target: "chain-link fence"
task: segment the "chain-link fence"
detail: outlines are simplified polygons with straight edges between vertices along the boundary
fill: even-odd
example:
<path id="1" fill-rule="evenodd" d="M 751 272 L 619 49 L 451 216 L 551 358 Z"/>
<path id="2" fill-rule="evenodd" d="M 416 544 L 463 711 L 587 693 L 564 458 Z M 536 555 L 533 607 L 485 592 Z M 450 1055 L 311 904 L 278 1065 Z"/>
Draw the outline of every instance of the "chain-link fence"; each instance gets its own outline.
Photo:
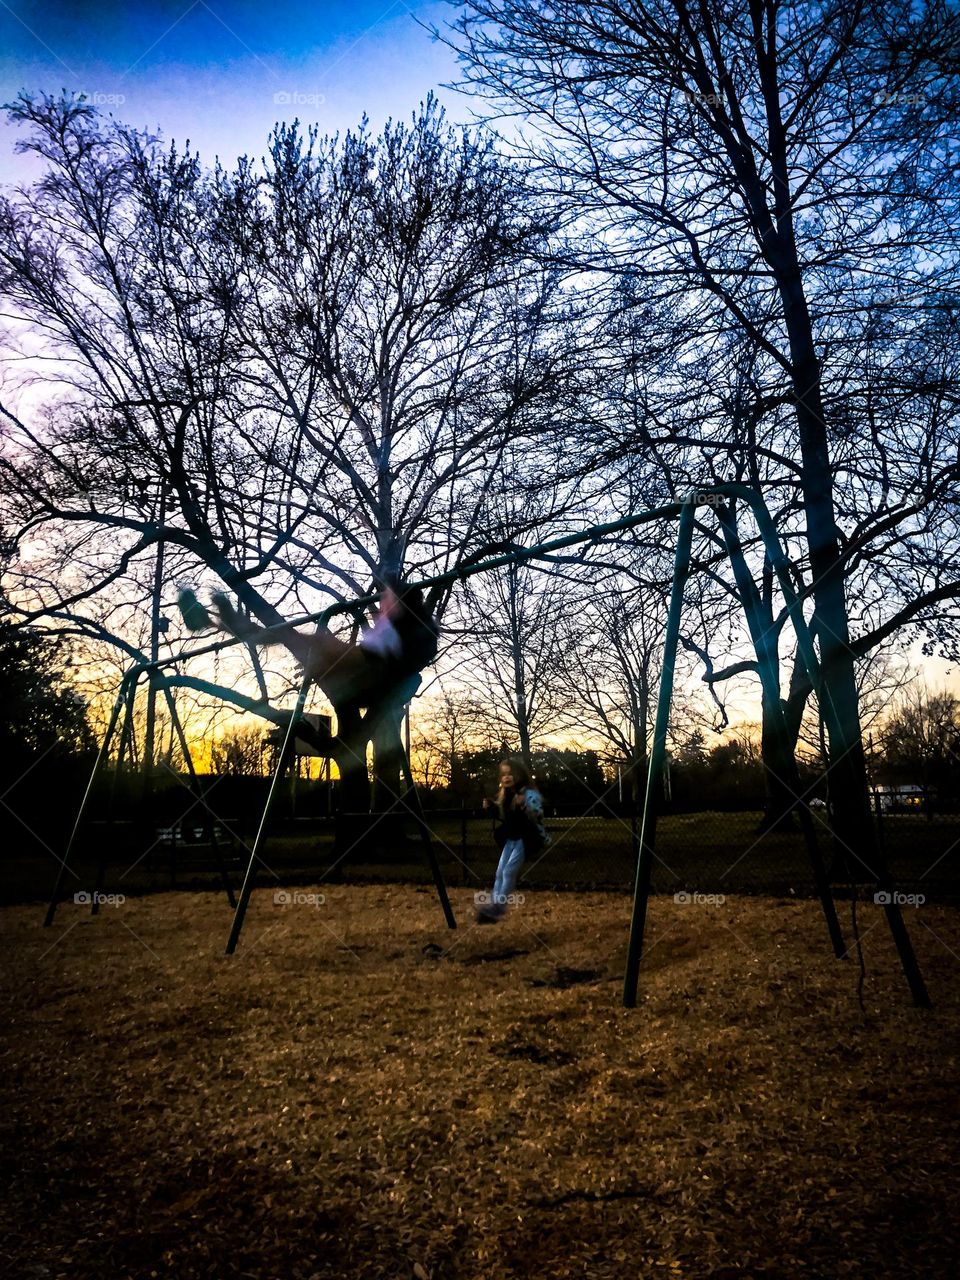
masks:
<path id="1" fill-rule="evenodd" d="M 119 891 L 135 893 L 170 887 L 215 887 L 222 860 L 235 886 L 246 866 L 269 786 L 268 779 L 204 778 L 200 792 L 177 778 L 147 795 L 141 780 L 121 778 L 119 787 L 109 776 L 71 854 L 71 871 L 63 885 L 66 894 L 90 889 L 101 877 Z M 316 783 L 295 788 L 287 781 L 276 796 L 257 877 L 262 885 L 330 880 L 430 882 L 431 875 L 417 822 L 410 812 L 335 816 L 335 794 Z M 799 823 L 794 818 L 784 830 L 764 831 L 762 811 L 755 807 L 685 811 L 690 805 L 676 804 L 659 812 L 651 887 L 655 893 L 697 892 L 811 895 L 815 887 L 810 858 Z M 632 889 L 636 866 L 641 813 L 606 794 L 561 807 L 548 795 L 546 814 L 548 845 L 526 859 L 520 882 L 527 887 Z M 931 899 L 960 897 L 960 802 L 914 787 L 887 787 L 874 793 L 874 834 L 890 866 L 895 888 Z M 10 818 L 2 888 L 4 900 L 42 899 L 49 893 L 79 800 L 65 786 L 57 804 L 39 805 L 34 796 L 18 810 L 16 794 L 6 800 Z M 452 886 L 482 889 L 491 886 L 499 854 L 491 808 L 427 808 L 423 819 L 445 877 Z M 809 809 L 823 861 L 838 887 L 847 880 L 826 805 L 815 799 Z M 876 877 L 858 863 L 855 849 L 846 855 L 854 880 L 871 886 Z"/>
<path id="2" fill-rule="evenodd" d="M 658 815 L 652 879 L 653 892 L 674 893 L 685 889 L 707 892 L 811 895 L 815 890 L 810 854 L 799 823 L 795 819 L 778 831 L 764 830 L 762 811 L 664 812 Z M 576 814 L 555 809 L 547 814 L 548 845 L 526 860 L 520 880 L 530 887 L 631 889 L 635 875 L 641 814 L 624 808 Z M 960 813 L 891 812 L 875 817 L 875 836 L 887 860 L 897 889 L 933 897 L 960 896 Z M 483 885 L 492 880 L 499 854 L 489 812 L 467 810 L 427 812 L 426 821 L 445 874 L 452 884 Z M 359 838 L 344 858 L 344 876 L 368 877 L 391 869 L 395 876 L 419 881 L 430 878 L 415 825 L 407 822 L 402 837 L 389 817 Z M 862 864 L 855 850 L 846 851 L 834 842 L 826 810 L 812 809 L 813 825 L 821 855 L 834 880 L 873 884 L 876 870 Z"/>
<path id="3" fill-rule="evenodd" d="M 763 831 L 761 811 L 661 812 L 658 817 L 652 883 L 655 894 L 687 891 L 809 896 L 815 891 L 810 857 L 798 822 L 777 831 Z M 94 821 L 85 828 L 74 862 L 76 888 L 88 888 L 102 876 L 107 885 L 132 893 L 172 887 L 216 887 L 222 860 L 235 886 L 246 864 L 256 827 L 254 817 L 238 818 L 194 804 L 177 820 Z M 258 874 L 262 886 L 335 880 L 349 882 L 392 881 L 431 882 L 423 835 L 414 816 L 396 813 L 297 818 L 281 814 L 271 821 Z M 547 846 L 526 859 L 519 887 L 535 888 L 631 890 L 635 873 L 640 815 L 623 806 L 583 813 L 551 808 L 546 812 Z M 898 890 L 934 900 L 960 897 L 960 812 L 877 811 L 876 832 Z M 426 811 L 424 824 L 449 885 L 486 889 L 492 882 L 499 855 L 491 810 L 461 808 Z M 56 867 L 35 855 L 28 868 L 22 866 L 19 885 L 8 876 L 7 897 L 44 896 Z M 838 888 L 846 881 L 825 808 L 811 810 L 819 848 Z M 846 862 L 859 870 L 851 877 L 864 886 L 876 879 L 851 853 Z"/>

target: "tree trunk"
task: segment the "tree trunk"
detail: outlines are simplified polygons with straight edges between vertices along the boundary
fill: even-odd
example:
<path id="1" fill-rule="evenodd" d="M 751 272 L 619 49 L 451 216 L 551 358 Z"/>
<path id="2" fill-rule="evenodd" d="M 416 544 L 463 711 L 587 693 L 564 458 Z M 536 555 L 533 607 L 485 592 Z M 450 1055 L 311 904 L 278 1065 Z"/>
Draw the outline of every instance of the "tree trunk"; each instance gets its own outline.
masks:
<path id="1" fill-rule="evenodd" d="M 776 60 L 760 42 L 756 47 L 767 116 L 773 196 L 772 210 L 768 203 L 768 191 L 751 171 L 747 194 L 764 252 L 779 293 L 789 345 L 792 391 L 796 410 L 801 459 L 801 481 L 813 591 L 820 638 L 822 712 L 826 721 L 830 745 L 831 793 L 835 798 L 834 831 L 842 851 L 852 850 L 873 868 L 875 848 L 859 719 L 859 703 L 849 636 L 839 537 L 833 501 L 833 482 L 822 394 L 820 370 L 795 233 L 787 132 L 783 122 Z"/>
<path id="2" fill-rule="evenodd" d="M 645 793 L 646 781 L 649 763 L 648 755 L 644 752 L 636 754 L 632 759 L 627 761 L 626 771 L 624 781 L 627 785 L 630 801 L 635 808 L 642 804 Z"/>
<path id="3" fill-rule="evenodd" d="M 764 811 L 759 827 L 760 831 L 793 831 L 797 828 L 792 815 L 798 801 L 786 780 L 793 772 L 795 739 L 792 743 L 783 733 L 782 700 L 778 697 L 775 702 L 764 690 L 762 694 L 762 721 L 761 754 L 764 771 Z"/>
<path id="4" fill-rule="evenodd" d="M 761 754 L 764 767 L 765 809 L 760 826 L 761 831 L 789 829 L 793 828 L 792 813 L 799 801 L 799 788 L 794 746 L 784 731 L 783 704 L 780 693 L 779 652 L 779 630 L 774 626 L 770 594 L 761 595 L 747 566 L 735 519 L 732 510 L 721 506 L 716 512 L 723 531 L 728 553 L 754 644 L 762 693 L 762 725 Z"/>
<path id="5" fill-rule="evenodd" d="M 390 703 L 378 710 L 377 717 L 372 729 L 372 737 L 374 753 L 374 775 L 371 808 L 378 813 L 388 810 L 396 804 L 404 788 L 401 778 L 401 766 L 403 757 L 402 729 L 404 710 L 404 703 Z"/>
<path id="6" fill-rule="evenodd" d="M 333 751 L 340 775 L 340 797 L 339 808 L 342 813 L 366 814 L 370 807 L 370 789 L 366 758 L 367 738 L 363 718 L 356 708 L 337 708 L 337 735 L 333 743 Z"/>
<path id="7" fill-rule="evenodd" d="M 822 699 L 821 712 L 825 719 L 830 747 L 830 791 L 839 865 L 846 865 L 851 854 L 874 871 L 875 852 L 866 767 L 859 718 L 859 698 L 849 637 L 846 602 L 832 494 L 832 479 L 820 385 L 820 375 L 808 309 L 797 270 L 781 283 L 793 365 L 793 381 L 801 447 L 802 484 L 816 613 L 820 638 Z"/>

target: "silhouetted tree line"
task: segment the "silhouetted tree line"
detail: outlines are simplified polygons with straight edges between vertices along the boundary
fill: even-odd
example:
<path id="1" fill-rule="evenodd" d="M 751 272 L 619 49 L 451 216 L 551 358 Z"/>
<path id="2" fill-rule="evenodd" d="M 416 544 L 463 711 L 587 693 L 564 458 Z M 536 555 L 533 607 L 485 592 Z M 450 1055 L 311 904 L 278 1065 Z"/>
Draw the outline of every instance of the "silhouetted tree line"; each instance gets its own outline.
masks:
<path id="1" fill-rule="evenodd" d="M 32 628 L 18 627 L 0 618 L 0 762 L 7 848 L 15 852 L 40 850 L 79 796 L 95 747 L 85 705 L 68 683 L 69 659 L 62 639 L 52 638 Z"/>

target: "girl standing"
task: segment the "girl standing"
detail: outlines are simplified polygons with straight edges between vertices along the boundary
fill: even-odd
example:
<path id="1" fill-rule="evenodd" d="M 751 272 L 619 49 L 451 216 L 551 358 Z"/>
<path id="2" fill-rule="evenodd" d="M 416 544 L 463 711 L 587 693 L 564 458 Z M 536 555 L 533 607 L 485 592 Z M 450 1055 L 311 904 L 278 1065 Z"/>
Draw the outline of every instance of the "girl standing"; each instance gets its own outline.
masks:
<path id="1" fill-rule="evenodd" d="M 522 760 L 510 758 L 499 765 L 499 790 L 494 802 L 499 819 L 495 834 L 502 849 L 492 893 L 478 912 L 478 923 L 495 923 L 504 916 L 510 895 L 512 895 L 521 866 L 528 855 L 537 851 L 546 843 L 543 825 L 543 800 Z M 484 807 L 489 807 L 490 802 L 484 799 Z"/>

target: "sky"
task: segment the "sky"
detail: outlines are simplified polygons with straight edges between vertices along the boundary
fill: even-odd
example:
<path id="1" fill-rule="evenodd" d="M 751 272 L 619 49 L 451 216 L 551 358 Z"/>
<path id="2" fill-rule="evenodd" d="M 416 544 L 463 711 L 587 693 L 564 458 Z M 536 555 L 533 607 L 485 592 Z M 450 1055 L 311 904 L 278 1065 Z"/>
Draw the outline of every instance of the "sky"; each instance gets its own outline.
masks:
<path id="1" fill-rule="evenodd" d="M 184 146 L 188 139 L 207 164 L 217 156 L 228 166 L 240 154 L 262 155 L 274 123 L 296 117 L 331 134 L 356 126 L 365 112 L 376 130 L 390 117 L 408 118 L 430 91 L 436 92 L 454 121 L 470 118 L 470 101 L 441 86 L 458 78 L 454 56 L 419 24 L 443 26 L 456 12 L 445 0 L 383 0 L 340 3 L 294 0 L 273 7 L 262 0 L 156 0 L 152 3 L 124 3 L 119 0 L 0 0 L 0 102 L 10 102 L 20 91 L 81 92 L 104 111 Z M 17 131 L 0 122 L 0 184 L 30 181 L 38 163 L 13 151 Z M 957 673 L 950 664 L 923 658 L 915 645 L 910 656 L 933 684 L 957 687 Z"/>
<path id="2" fill-rule="evenodd" d="M 468 118 L 468 101 L 438 87 L 456 78 L 455 59 L 418 24 L 441 25 L 453 15 L 450 5 L 436 0 L 360 0 L 355 4 L 293 0 L 276 7 L 261 0 L 164 0 L 142 3 L 72 0 L 0 0 L 0 101 L 9 103 L 20 91 L 83 92 L 92 103 L 128 123 L 157 132 L 183 146 L 188 138 L 207 163 L 217 155 L 227 164 L 241 154 L 261 155 L 275 121 L 296 117 L 331 134 L 357 125 L 365 111 L 376 129 L 391 115 L 407 119 L 430 90 L 436 91 L 454 119 Z M 4 122 L 0 134 L 0 183 L 28 180 L 31 164 L 12 150 L 17 132 Z"/>

